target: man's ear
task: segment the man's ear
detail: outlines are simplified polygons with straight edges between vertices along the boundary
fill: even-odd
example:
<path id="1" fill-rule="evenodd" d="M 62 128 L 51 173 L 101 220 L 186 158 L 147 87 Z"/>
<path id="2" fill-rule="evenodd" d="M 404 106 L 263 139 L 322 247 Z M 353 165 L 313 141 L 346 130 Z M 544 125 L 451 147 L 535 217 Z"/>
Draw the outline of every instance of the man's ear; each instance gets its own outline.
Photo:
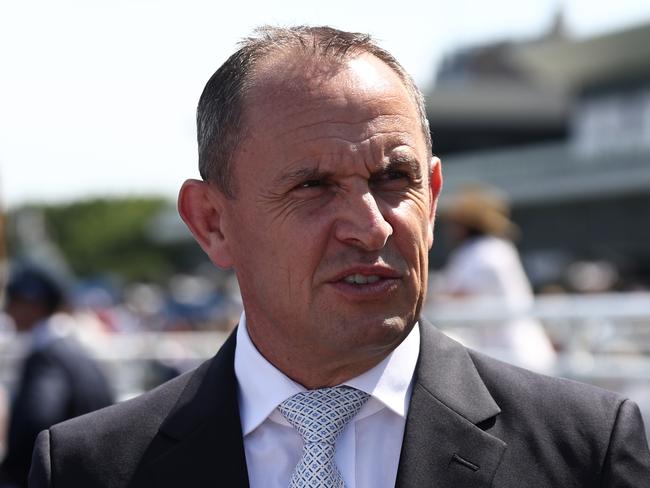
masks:
<path id="1" fill-rule="evenodd" d="M 433 233 L 437 203 L 443 184 L 443 180 L 440 159 L 434 156 L 431 161 L 430 168 L 430 183 L 429 187 L 430 195 L 430 199 L 428 231 L 428 248 L 430 249 L 433 243 Z"/>
<path id="2" fill-rule="evenodd" d="M 178 209 L 179 213 L 201 247 L 214 264 L 222 268 L 231 268 L 233 263 L 228 241 L 223 231 L 224 213 L 226 201 L 226 196 L 204 181 L 189 179 L 184 182 L 180 190 L 178 200 Z"/>

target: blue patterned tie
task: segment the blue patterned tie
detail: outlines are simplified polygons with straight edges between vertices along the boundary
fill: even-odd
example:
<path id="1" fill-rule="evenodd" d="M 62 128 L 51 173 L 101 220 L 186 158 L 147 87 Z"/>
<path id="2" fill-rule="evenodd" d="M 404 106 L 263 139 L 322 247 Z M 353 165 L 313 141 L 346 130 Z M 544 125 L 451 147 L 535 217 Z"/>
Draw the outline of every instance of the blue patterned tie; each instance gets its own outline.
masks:
<path id="1" fill-rule="evenodd" d="M 349 420 L 354 417 L 368 398 L 368 394 L 348 386 L 341 386 L 307 391 L 296 394 L 279 405 L 278 409 L 288 421 L 302 436 L 304 443 L 303 455 L 292 474 L 289 488 L 344 488 L 344 482 L 334 462 L 335 443 Z"/>

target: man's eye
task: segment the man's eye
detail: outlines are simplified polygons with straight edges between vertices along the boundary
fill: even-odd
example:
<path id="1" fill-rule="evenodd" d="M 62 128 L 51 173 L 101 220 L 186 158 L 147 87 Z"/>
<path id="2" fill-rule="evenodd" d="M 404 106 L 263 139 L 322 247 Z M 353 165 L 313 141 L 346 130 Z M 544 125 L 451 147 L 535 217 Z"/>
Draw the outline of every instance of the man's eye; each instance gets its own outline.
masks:
<path id="1" fill-rule="evenodd" d="M 295 188 L 299 189 L 303 189 L 319 187 L 323 185 L 323 180 L 313 179 L 312 180 L 308 180 L 300 184 Z"/>
<path id="2" fill-rule="evenodd" d="M 407 172 L 398 170 L 387 171 L 382 173 L 375 178 L 376 183 L 382 183 L 394 181 L 405 180 L 409 180 L 409 175 Z"/>
<path id="3" fill-rule="evenodd" d="M 402 171 L 388 171 L 383 177 L 387 180 L 394 180 L 404 178 L 408 178 L 408 174 L 406 172 Z"/>

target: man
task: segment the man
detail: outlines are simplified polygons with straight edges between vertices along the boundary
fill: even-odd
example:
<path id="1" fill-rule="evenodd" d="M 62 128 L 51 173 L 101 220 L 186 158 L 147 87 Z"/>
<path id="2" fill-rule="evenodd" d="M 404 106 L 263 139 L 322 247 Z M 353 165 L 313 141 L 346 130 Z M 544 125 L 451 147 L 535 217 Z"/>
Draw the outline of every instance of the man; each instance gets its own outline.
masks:
<path id="1" fill-rule="evenodd" d="M 436 202 L 441 186 L 440 162 L 432 154 L 422 97 L 397 61 L 364 36 L 325 28 L 264 29 L 247 41 L 209 80 L 198 106 L 199 160 L 204 181 L 186 181 L 179 196 L 179 211 L 202 247 L 217 266 L 235 268 L 245 309 L 238 328 L 215 357 L 196 370 L 134 400 L 52 428 L 40 435 L 31 473 L 32 486 L 135 487 L 219 486 L 236 487 L 389 487 L 642 486 L 650 473 L 650 459 L 637 406 L 613 394 L 515 369 L 463 348 L 418 319 L 425 292 Z"/>
<path id="2" fill-rule="evenodd" d="M 26 487 L 34 442 L 39 432 L 54 424 L 112 404 L 112 397 L 107 380 L 97 365 L 69 333 L 72 318 L 62 312 L 65 305 L 64 290 L 58 282 L 40 269 L 30 267 L 17 270 L 10 279 L 7 289 L 7 313 L 13 320 L 18 331 L 28 334 L 30 344 L 17 385 L 17 390 L 12 404 L 6 457 L 0 469 L 0 487 Z"/>

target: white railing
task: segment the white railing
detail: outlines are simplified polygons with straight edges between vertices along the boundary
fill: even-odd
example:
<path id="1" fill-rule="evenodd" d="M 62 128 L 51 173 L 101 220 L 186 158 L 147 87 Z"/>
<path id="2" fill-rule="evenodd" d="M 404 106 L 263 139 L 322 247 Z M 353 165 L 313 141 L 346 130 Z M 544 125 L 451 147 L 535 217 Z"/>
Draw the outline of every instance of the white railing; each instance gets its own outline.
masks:
<path id="1" fill-rule="evenodd" d="M 423 314 L 440 328 L 453 334 L 466 331 L 485 334 L 485 330 L 498 329 L 513 320 L 531 319 L 542 325 L 562 355 L 587 354 L 604 358 L 618 356 L 623 360 L 630 356 L 635 356 L 635 360 L 644 357 L 650 361 L 650 293 L 626 293 L 628 294 L 563 295 L 538 297 L 530 307 L 513 310 L 488 301 L 465 301 L 430 303 L 425 306 Z"/>
<path id="2" fill-rule="evenodd" d="M 554 367 L 549 373 L 621 389 L 627 384 L 645 383 L 650 393 L 650 293 L 539 297 L 529 309 L 517 313 L 518 318 L 523 314 L 540 322 L 559 351 Z M 215 331 L 211 332 L 143 332 L 119 334 L 81 334 L 80 338 L 104 366 L 121 397 L 129 396 L 150 386 L 156 381 L 151 376 L 151 364 L 185 370 L 191 368 L 214 354 L 227 337 L 227 332 Z M 456 338 L 478 333 L 489 336 L 491 330 L 497 331 L 513 318 L 511 313 L 493 304 L 473 302 L 471 304 L 431 303 L 425 306 L 423 314 L 439 328 Z M 14 380 L 18 364 L 24 353 L 24 337 L 0 333 L 0 382 L 10 387 Z M 492 348 L 485 352 L 509 360 L 509 351 Z"/>

